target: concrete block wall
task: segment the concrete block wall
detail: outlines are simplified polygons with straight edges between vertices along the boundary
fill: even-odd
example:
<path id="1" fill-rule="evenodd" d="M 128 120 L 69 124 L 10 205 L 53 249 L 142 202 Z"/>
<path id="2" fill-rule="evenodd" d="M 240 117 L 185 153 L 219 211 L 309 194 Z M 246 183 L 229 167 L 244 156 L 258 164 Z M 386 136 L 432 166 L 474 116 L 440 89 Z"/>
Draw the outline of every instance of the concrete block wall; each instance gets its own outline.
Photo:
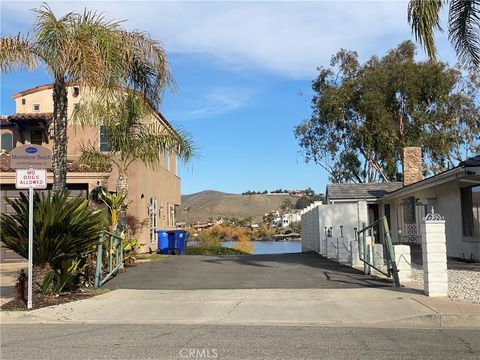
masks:
<path id="1" fill-rule="evenodd" d="M 429 296 L 448 296 L 448 284 L 447 261 L 445 223 L 438 214 L 433 214 L 434 216 L 427 215 L 425 221 L 421 224 L 422 242 L 422 252 L 424 279 L 424 292 Z"/>
<path id="2" fill-rule="evenodd" d="M 351 253 L 350 247 L 350 243 L 347 239 L 343 237 L 339 237 L 337 240 L 337 258 L 339 263 L 347 265 L 347 264 L 350 265 L 350 251 Z"/>

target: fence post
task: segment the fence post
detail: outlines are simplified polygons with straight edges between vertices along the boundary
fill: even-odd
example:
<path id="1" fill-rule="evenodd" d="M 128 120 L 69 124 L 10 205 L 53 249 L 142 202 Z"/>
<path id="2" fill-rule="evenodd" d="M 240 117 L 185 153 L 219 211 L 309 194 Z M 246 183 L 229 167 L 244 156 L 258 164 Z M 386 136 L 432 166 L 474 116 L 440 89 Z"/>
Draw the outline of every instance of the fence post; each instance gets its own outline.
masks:
<path id="1" fill-rule="evenodd" d="M 94 287 L 97 288 L 100 286 L 101 275 L 102 271 L 102 261 L 103 241 L 103 232 L 101 232 L 99 236 L 99 240 L 97 249 L 96 268 Z"/>
<path id="2" fill-rule="evenodd" d="M 384 234 L 386 249 L 387 263 L 388 269 L 392 276 L 396 287 L 401 287 L 399 276 L 393 248 L 392 243 L 391 235 L 387 219 L 383 216 L 383 222 Z"/>
<path id="3" fill-rule="evenodd" d="M 446 246 L 445 221 L 443 217 L 435 213 L 432 207 L 432 212 L 425 217 L 421 225 L 422 231 L 422 255 L 423 263 L 424 285 L 424 292 L 429 296 L 448 296 L 448 282 L 447 263 Z"/>

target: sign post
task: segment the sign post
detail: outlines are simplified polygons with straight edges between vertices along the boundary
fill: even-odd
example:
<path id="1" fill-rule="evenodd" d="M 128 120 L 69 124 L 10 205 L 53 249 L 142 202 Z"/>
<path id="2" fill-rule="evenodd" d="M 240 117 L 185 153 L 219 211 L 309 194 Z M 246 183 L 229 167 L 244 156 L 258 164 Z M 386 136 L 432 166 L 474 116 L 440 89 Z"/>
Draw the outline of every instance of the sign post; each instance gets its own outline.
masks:
<path id="1" fill-rule="evenodd" d="M 28 310 L 32 308 L 33 270 L 33 203 L 34 189 L 47 189 L 47 173 L 45 168 L 51 168 L 52 153 L 49 149 L 41 146 L 33 145 L 25 145 L 13 149 L 11 153 L 11 162 L 10 167 L 16 169 L 16 189 L 28 189 L 29 193 L 29 208 L 28 231 L 28 285 L 27 306 Z M 39 167 L 43 169 L 35 169 L 32 167 Z"/>
<path id="2" fill-rule="evenodd" d="M 29 189 L 29 208 L 28 231 L 28 287 L 27 308 L 32 309 L 33 267 L 33 201 L 34 189 L 45 189 L 47 186 L 47 177 L 46 170 L 24 169 L 16 169 L 16 189 Z"/>

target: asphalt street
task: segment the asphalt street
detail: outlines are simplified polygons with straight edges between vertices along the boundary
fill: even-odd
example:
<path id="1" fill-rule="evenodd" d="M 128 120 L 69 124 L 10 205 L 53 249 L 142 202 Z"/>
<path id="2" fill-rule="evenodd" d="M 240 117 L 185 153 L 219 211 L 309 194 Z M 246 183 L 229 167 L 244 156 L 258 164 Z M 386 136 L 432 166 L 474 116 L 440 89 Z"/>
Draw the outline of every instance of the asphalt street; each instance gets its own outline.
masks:
<path id="1" fill-rule="evenodd" d="M 276 359 L 339 359 L 343 360 L 360 359 L 480 359 L 480 331 L 468 330 L 434 330 L 317 327 L 271 326 L 142 325 L 88 325 L 42 324 L 40 325 L 2 325 L 1 330 L 1 359 L 34 359 L 38 360 L 73 359 L 77 360 L 96 359 L 157 359 L 161 360 L 178 359 L 233 359 L 237 360 Z"/>
<path id="2" fill-rule="evenodd" d="M 331 289 L 374 287 L 392 287 L 391 282 L 373 278 L 349 267 L 340 265 L 315 253 L 304 253 L 232 256 L 169 256 L 166 260 L 148 262 L 129 269 L 107 283 L 105 287 L 112 289 L 173 290 L 219 289 Z"/>

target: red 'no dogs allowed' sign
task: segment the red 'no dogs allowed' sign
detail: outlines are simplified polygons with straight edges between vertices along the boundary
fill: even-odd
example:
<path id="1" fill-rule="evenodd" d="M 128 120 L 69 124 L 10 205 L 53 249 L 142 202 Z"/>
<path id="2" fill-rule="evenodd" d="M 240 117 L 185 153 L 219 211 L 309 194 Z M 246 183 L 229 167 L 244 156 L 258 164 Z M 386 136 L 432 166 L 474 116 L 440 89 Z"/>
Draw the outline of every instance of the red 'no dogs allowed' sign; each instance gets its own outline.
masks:
<path id="1" fill-rule="evenodd" d="M 43 189 L 47 188 L 47 174 L 46 170 L 42 169 L 16 169 L 16 189 L 27 189 L 31 188 L 36 189 Z"/>

